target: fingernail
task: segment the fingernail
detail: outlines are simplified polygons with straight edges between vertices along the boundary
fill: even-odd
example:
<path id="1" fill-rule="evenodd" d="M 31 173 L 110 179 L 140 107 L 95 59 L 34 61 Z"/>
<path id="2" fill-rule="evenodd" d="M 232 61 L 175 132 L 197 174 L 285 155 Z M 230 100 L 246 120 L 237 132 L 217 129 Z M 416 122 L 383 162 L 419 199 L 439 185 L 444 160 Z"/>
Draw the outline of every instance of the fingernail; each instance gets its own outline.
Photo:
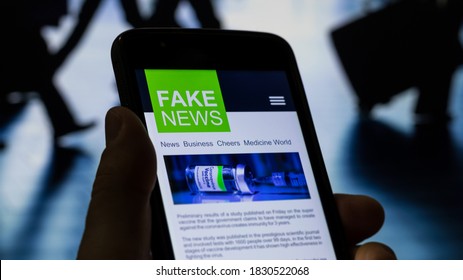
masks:
<path id="1" fill-rule="evenodd" d="M 118 136 L 122 126 L 122 121 L 121 117 L 117 114 L 116 110 L 112 109 L 110 110 L 109 110 L 106 116 L 105 124 L 105 128 L 106 146 L 109 146 Z"/>

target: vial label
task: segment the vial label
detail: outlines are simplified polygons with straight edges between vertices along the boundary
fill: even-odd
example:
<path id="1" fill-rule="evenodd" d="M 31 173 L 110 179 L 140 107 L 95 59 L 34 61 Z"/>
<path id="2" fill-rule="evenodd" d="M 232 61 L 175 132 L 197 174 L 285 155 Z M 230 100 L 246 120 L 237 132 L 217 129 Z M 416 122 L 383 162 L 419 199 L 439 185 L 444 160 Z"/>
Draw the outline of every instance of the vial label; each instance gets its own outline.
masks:
<path id="1" fill-rule="evenodd" d="M 222 174 L 223 166 L 195 166 L 195 182 L 199 191 L 202 192 L 227 192 L 224 182 Z"/>

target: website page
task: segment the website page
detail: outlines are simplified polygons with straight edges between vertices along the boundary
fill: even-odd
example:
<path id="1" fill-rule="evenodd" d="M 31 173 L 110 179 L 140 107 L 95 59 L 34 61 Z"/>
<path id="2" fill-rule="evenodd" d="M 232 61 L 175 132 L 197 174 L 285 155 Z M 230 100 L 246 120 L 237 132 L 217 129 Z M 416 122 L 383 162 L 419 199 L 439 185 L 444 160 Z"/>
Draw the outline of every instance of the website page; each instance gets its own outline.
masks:
<path id="1" fill-rule="evenodd" d="M 156 149 L 158 164 L 158 178 L 176 259 L 334 259 L 335 255 L 318 194 L 313 172 L 293 102 L 286 74 L 282 71 L 238 71 L 145 69 L 137 72 L 148 131 Z"/>

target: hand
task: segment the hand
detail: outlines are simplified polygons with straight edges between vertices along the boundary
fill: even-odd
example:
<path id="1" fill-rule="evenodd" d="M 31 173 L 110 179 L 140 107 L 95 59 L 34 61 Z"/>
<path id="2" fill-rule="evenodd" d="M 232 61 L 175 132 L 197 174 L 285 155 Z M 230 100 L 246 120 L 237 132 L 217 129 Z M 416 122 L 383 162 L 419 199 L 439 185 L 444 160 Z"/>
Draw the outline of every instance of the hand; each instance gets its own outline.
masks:
<path id="1" fill-rule="evenodd" d="M 156 168 L 155 151 L 143 125 L 136 115 L 127 109 L 120 107 L 109 110 L 106 118 L 106 147 L 102 155 L 94 183 L 91 200 L 88 211 L 85 229 L 78 254 L 78 259 L 150 259 L 150 253 L 151 223 L 149 198 L 156 180 Z"/>
<path id="2" fill-rule="evenodd" d="M 102 156 L 95 180 L 84 233 L 78 254 L 78 259 L 150 259 L 150 246 L 151 224 L 149 198 L 156 180 L 156 166 L 155 151 L 143 125 L 137 117 L 130 110 L 120 107 L 110 109 L 106 117 L 106 148 Z M 386 246 L 378 243 L 370 243 L 360 246 L 355 245 L 374 234 L 380 229 L 384 220 L 384 213 L 380 204 L 374 200 L 364 196 L 336 195 L 336 199 L 349 244 L 352 248 L 352 257 L 356 259 L 395 259 L 393 251 Z"/>
<path id="3" fill-rule="evenodd" d="M 342 225 L 343 225 L 348 245 L 351 249 L 351 255 L 352 259 L 363 260 L 389 260 L 396 259 L 395 253 L 387 246 L 383 244 L 375 242 L 367 243 L 359 246 L 358 244 L 378 232 L 382 226 L 384 221 L 384 211 L 381 205 L 374 199 L 366 196 L 341 194 L 335 194 L 335 197 Z"/>

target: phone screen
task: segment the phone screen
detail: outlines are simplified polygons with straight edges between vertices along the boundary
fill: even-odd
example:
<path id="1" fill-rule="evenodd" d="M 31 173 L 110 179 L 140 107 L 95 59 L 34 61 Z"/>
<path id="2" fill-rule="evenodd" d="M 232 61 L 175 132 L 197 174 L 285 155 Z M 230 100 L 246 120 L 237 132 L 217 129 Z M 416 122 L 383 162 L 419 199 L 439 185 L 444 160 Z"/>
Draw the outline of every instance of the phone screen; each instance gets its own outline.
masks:
<path id="1" fill-rule="evenodd" d="M 292 95 L 291 83 L 285 71 L 269 70 L 165 69 L 136 69 L 136 76 L 147 129 L 156 149 L 158 165 L 158 180 L 175 259 L 336 259 L 311 162 Z"/>

